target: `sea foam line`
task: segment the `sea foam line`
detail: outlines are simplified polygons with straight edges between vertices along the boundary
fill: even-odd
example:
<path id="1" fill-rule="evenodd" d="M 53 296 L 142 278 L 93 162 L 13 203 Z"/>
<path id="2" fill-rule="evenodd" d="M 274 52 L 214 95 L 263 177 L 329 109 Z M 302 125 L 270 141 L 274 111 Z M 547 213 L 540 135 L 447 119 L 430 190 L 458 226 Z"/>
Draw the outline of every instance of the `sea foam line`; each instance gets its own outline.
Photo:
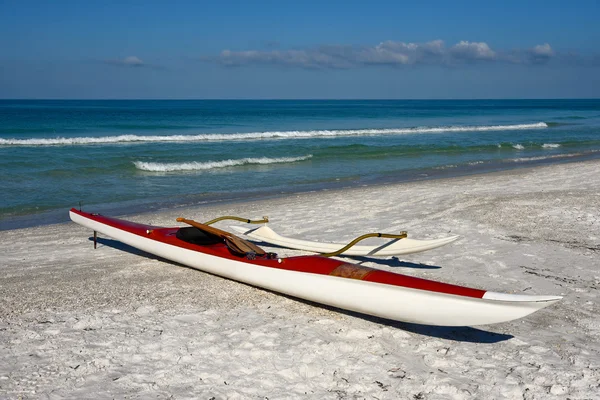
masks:
<path id="1" fill-rule="evenodd" d="M 575 153 L 559 154 L 543 156 L 539 156 L 522 158 L 517 158 L 504 161 L 520 162 L 527 161 L 533 161 L 549 159 L 568 158 L 588 155 L 591 154 L 595 154 L 600 152 L 600 150 L 595 149 L 593 150 L 589 150 L 582 152 Z"/>
<path id="2" fill-rule="evenodd" d="M 517 158 L 509 160 L 510 161 L 516 162 L 535 161 L 551 159 L 568 158 L 580 156 L 584 155 L 584 153 L 571 153 L 569 154 L 563 154 L 544 156 L 525 157 L 521 158 Z"/>
<path id="3" fill-rule="evenodd" d="M 52 138 L 6 139 L 0 138 L 0 146 L 54 146 L 125 143 L 166 142 L 200 142 L 223 141 L 247 141 L 254 140 L 287 139 L 322 138 L 348 136 L 364 136 L 425 133 L 468 132 L 539 129 L 549 127 L 544 121 L 539 123 L 508 125 L 471 126 L 454 126 L 424 127 L 389 129 L 328 130 L 292 131 L 277 131 L 242 133 L 220 134 L 178 135 L 162 135 L 158 136 L 148 135 L 127 135 L 96 137 Z"/>
<path id="4" fill-rule="evenodd" d="M 313 155 L 305 155 L 307 156 L 295 157 L 267 158 L 268 157 L 255 158 L 231 159 L 219 161 L 197 162 L 173 163 L 162 163 L 137 161 L 133 162 L 136 168 L 140 170 L 154 172 L 196 171 L 206 170 L 230 167 L 246 165 L 261 165 L 281 163 L 291 163 L 310 159 Z"/>

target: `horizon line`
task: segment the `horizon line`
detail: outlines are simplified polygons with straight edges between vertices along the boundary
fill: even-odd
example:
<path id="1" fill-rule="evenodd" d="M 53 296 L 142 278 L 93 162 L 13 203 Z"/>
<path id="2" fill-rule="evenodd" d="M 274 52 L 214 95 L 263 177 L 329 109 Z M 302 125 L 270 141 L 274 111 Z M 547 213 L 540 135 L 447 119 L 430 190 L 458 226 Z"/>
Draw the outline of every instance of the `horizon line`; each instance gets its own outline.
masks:
<path id="1" fill-rule="evenodd" d="M 0 98 L 0 101 L 467 101 L 490 100 L 600 100 L 600 97 L 492 97 L 470 98 L 445 98 L 441 97 L 427 98 L 377 98 L 373 97 L 363 98 L 311 98 L 307 97 L 291 98 L 26 98 Z"/>

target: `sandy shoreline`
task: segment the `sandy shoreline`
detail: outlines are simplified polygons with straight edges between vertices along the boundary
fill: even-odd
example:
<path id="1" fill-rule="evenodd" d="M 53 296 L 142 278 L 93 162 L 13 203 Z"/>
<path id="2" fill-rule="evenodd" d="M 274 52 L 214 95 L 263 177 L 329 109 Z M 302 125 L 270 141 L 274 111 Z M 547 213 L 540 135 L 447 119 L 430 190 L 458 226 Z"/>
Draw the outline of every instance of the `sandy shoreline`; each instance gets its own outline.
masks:
<path id="1" fill-rule="evenodd" d="M 397 259 L 361 260 L 366 265 L 437 280 L 503 292 L 565 295 L 561 302 L 524 319 L 504 324 L 473 328 L 441 328 L 417 326 L 369 318 L 313 305 L 142 255 L 108 238 L 101 238 L 99 249 L 93 250 L 89 231 L 70 223 L 0 232 L 0 398 L 170 398 L 424 398 L 594 398 L 600 390 L 599 256 L 600 248 L 600 160 L 385 186 L 315 192 L 245 203 L 228 203 L 135 216 L 129 219 L 160 225 L 174 225 L 178 215 L 205 221 L 219 215 L 270 216 L 272 227 L 282 234 L 312 239 L 344 241 L 369 231 L 408 231 L 413 238 L 435 238 L 458 233 L 463 239 L 446 247 Z M 282 256 L 301 252 L 275 249 Z"/>
<path id="2" fill-rule="evenodd" d="M 63 212 L 65 208 L 76 207 L 80 204 L 86 209 L 92 209 L 96 212 L 107 215 L 120 216 L 162 213 L 169 210 L 186 209 L 196 210 L 210 207 L 217 210 L 230 204 L 243 203 L 268 202 L 277 198 L 288 198 L 298 195 L 323 191 L 346 191 L 361 187 L 375 188 L 401 185 L 433 180 L 450 179 L 479 175 L 509 174 L 515 170 L 527 169 L 549 165 L 600 160 L 600 151 L 587 152 L 561 155 L 555 157 L 535 159 L 503 160 L 487 163 L 476 163 L 405 171 L 386 176 L 339 179 L 303 185 L 273 188 L 252 187 L 241 191 L 225 192 L 211 192 L 172 196 L 165 196 L 99 204 L 87 204 L 83 195 L 81 202 L 66 203 L 62 209 L 52 209 L 31 214 L 3 216 L 0 220 L 0 231 L 28 228 L 69 222 L 68 213 Z"/>

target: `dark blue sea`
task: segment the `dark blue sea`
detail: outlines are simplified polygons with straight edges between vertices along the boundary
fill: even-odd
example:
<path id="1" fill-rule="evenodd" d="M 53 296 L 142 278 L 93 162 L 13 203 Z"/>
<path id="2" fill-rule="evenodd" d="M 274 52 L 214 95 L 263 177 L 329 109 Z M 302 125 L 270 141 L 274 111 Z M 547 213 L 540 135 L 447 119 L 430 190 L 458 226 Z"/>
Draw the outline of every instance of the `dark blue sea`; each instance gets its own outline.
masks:
<path id="1" fill-rule="evenodd" d="M 66 220 L 68 209 L 73 206 L 115 214 L 227 200 L 249 199 L 294 192 L 368 185 L 493 171 L 600 157 L 600 100 L 314 100 L 273 100 L 269 101 L 215 100 L 182 101 L 0 100 L 0 229 Z"/>

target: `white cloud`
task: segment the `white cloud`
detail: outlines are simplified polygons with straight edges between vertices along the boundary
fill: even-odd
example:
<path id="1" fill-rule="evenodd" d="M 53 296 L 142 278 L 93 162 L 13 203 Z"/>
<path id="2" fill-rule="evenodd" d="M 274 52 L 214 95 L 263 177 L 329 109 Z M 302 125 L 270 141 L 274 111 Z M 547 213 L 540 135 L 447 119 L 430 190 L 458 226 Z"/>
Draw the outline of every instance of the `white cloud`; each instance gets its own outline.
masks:
<path id="1" fill-rule="evenodd" d="M 554 51 L 548 43 L 544 43 L 546 44 L 536 46 L 532 49 L 532 53 L 536 55 L 541 56 L 550 57 L 554 55 Z"/>
<path id="2" fill-rule="evenodd" d="M 450 53 L 457 58 L 461 58 L 467 60 L 492 60 L 496 57 L 496 53 L 492 50 L 490 48 L 487 43 L 483 42 L 476 42 L 462 41 L 450 48 Z"/>
<path id="3" fill-rule="evenodd" d="M 140 59 L 138 57 L 132 56 L 128 56 L 130 57 L 126 57 L 123 61 L 123 64 L 129 66 L 140 66 L 144 65 L 144 62 Z"/>
<path id="4" fill-rule="evenodd" d="M 123 59 L 119 59 L 107 60 L 105 62 L 112 65 L 127 67 L 141 67 L 146 65 L 141 59 L 135 56 L 128 56 Z"/>
<path id="5" fill-rule="evenodd" d="M 529 50 L 529 59 L 528 61 L 534 64 L 542 64 L 548 62 L 554 55 L 554 51 L 547 42 L 543 44 L 539 44 L 530 49 Z"/>
<path id="6" fill-rule="evenodd" d="M 531 58 L 531 62 L 539 64 L 540 63 L 544 63 L 553 57 L 554 57 L 555 53 L 549 44 L 546 43 L 542 45 L 537 45 L 528 51 Z"/>

